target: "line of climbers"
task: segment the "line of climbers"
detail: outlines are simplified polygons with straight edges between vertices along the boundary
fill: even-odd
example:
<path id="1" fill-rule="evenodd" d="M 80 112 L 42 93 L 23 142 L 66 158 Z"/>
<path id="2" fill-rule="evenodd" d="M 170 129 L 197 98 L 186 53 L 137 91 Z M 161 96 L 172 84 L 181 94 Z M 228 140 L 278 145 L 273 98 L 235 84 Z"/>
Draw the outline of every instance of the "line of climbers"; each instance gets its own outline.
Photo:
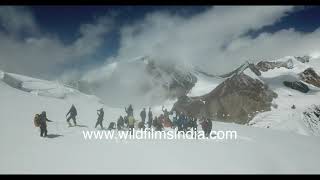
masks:
<path id="1" fill-rule="evenodd" d="M 153 128 L 157 131 L 161 131 L 165 128 L 171 128 L 173 129 L 178 128 L 178 131 L 182 131 L 186 132 L 190 130 L 197 131 L 198 121 L 202 128 L 206 137 L 208 137 L 211 131 L 212 127 L 212 121 L 208 118 L 202 117 L 200 120 L 190 114 L 188 115 L 182 112 L 180 114 L 175 111 L 169 111 L 162 106 L 162 113 L 158 116 L 153 117 L 153 113 L 150 107 L 148 113 L 146 112 L 146 108 L 143 108 L 140 114 L 141 121 L 137 125 L 138 129 Z M 133 130 L 137 121 L 134 117 L 133 108 L 131 103 L 128 108 L 125 108 L 126 116 L 120 116 L 117 121 L 117 123 L 113 122 L 110 123 L 107 129 L 110 130 L 116 129 L 121 130 L 129 129 L 133 134 Z M 35 126 L 40 128 L 40 137 L 47 137 L 47 122 L 54 122 L 47 119 L 45 110 L 40 114 L 36 114 L 34 120 Z M 77 125 L 76 118 L 77 114 L 77 110 L 73 104 L 70 109 L 66 115 L 68 125 L 71 127 L 72 125 L 70 121 L 72 119 L 75 127 Z M 97 110 L 98 117 L 95 126 L 96 129 L 99 125 L 103 129 L 105 129 L 103 125 L 104 116 L 104 112 L 103 108 Z M 146 123 L 147 114 L 149 116 Z"/>
<path id="2" fill-rule="evenodd" d="M 146 111 L 146 108 L 143 108 L 140 114 L 141 121 L 139 122 L 134 118 L 132 105 L 129 105 L 129 107 L 125 108 L 126 116 L 120 116 L 117 121 L 117 130 L 123 130 L 127 128 L 132 131 L 135 126 L 136 121 L 138 123 L 137 125 L 138 129 L 153 128 L 157 131 L 161 131 L 165 128 L 171 128 L 173 129 L 178 128 L 178 131 L 182 131 L 186 132 L 192 129 L 197 132 L 198 121 L 201 125 L 206 137 L 208 137 L 211 131 L 212 127 L 212 122 L 210 119 L 203 117 L 200 120 L 190 114 L 188 115 L 182 112 L 179 114 L 174 111 L 169 111 L 162 106 L 162 113 L 158 116 L 153 117 L 153 113 L 150 107 L 148 113 Z M 115 129 L 115 123 L 111 122 L 108 130 Z M 148 114 L 148 119 L 146 123 L 147 115 Z"/>
<path id="3" fill-rule="evenodd" d="M 48 136 L 47 123 L 48 122 L 54 122 L 47 118 L 46 111 L 44 111 L 40 114 L 36 114 L 34 118 L 34 123 L 35 127 L 39 127 L 40 131 L 40 136 L 42 137 L 46 137 Z M 78 115 L 77 110 L 73 104 L 70 109 L 66 115 L 66 120 L 70 128 L 72 125 L 70 121 L 72 119 L 75 127 L 76 126 L 77 126 L 76 116 Z M 97 110 L 97 114 L 98 116 L 95 128 L 96 128 L 99 124 L 101 128 L 104 129 L 103 125 L 104 111 L 102 107 L 101 109 Z M 69 114 L 69 118 L 68 116 Z"/>

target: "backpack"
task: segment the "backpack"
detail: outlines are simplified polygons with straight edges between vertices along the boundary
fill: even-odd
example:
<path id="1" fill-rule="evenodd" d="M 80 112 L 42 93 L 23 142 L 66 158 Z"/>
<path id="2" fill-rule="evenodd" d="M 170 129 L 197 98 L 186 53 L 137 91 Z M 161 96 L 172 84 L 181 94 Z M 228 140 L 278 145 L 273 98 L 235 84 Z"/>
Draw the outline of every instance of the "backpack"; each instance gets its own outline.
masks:
<path id="1" fill-rule="evenodd" d="M 35 127 L 39 127 L 40 125 L 40 115 L 38 114 L 36 114 L 34 118 L 34 123 Z"/>
<path id="2" fill-rule="evenodd" d="M 142 129 L 146 128 L 145 127 L 143 122 L 139 122 L 138 124 L 138 128 Z"/>
<path id="3" fill-rule="evenodd" d="M 129 116 L 128 121 L 129 125 L 134 125 L 135 120 L 134 119 L 132 116 Z"/>

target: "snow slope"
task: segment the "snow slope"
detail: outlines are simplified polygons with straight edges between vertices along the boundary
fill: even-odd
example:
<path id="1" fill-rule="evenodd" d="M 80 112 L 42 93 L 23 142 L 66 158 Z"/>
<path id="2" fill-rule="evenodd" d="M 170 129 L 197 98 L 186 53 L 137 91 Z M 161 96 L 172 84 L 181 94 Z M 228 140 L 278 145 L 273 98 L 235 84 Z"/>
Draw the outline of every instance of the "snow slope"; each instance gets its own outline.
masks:
<path id="1" fill-rule="evenodd" d="M 310 106 L 314 104 L 320 104 L 320 89 L 308 83 L 310 90 L 308 93 L 304 93 L 288 88 L 283 85 L 283 81 L 294 81 L 299 80 L 298 74 L 302 72 L 307 68 L 312 67 L 316 72 L 320 73 L 320 59 L 315 58 L 311 59 L 309 63 L 302 63 L 293 57 L 289 56 L 276 61 L 285 61 L 289 59 L 293 59 L 293 69 L 287 69 L 282 67 L 273 69 L 266 72 L 262 72 L 260 79 L 269 86 L 272 90 L 278 94 L 278 98 L 275 99 L 273 103 L 277 105 L 277 108 L 272 108 L 272 111 L 264 112 L 259 114 L 250 122 L 253 126 L 258 127 L 269 127 L 275 129 L 289 131 L 305 135 L 311 135 L 313 134 L 310 129 L 307 125 L 303 120 L 303 112 Z M 292 104 L 296 106 L 296 109 L 291 109 Z"/>
<path id="2" fill-rule="evenodd" d="M 37 173 L 41 174 L 52 173 L 137 173 L 231 173 L 320 173 L 320 168 L 319 164 L 320 160 L 319 151 L 320 147 L 319 138 L 312 136 L 304 136 L 296 134 L 268 129 L 250 127 L 233 124 L 213 122 L 213 130 L 237 130 L 238 140 L 222 140 L 218 141 L 210 140 L 149 140 L 145 141 L 137 140 L 124 140 L 120 141 L 112 140 L 84 140 L 82 136 L 82 130 L 92 130 L 96 120 L 96 110 L 103 106 L 105 110 L 105 125 L 114 120 L 120 115 L 125 113 L 123 109 L 107 107 L 100 103 L 99 99 L 93 96 L 89 96 L 63 86 L 56 87 L 53 82 L 32 79 L 32 84 L 27 87 L 36 90 L 56 88 L 66 96 L 62 99 L 54 95 L 56 91 L 50 91 L 48 96 L 31 93 L 10 87 L 0 79 L 0 139 L 1 143 L 0 158 L 0 173 Z M 40 138 L 38 129 L 33 126 L 33 115 L 46 109 L 48 118 L 55 122 L 48 122 L 48 131 L 51 138 Z M 64 118 L 71 104 L 75 104 L 79 112 L 78 121 L 79 127 L 68 128 Z M 15 76 L 25 81 L 30 82 L 28 78 L 21 76 Z M 156 115 L 160 113 L 160 106 L 154 108 Z M 172 102 L 168 101 L 165 107 L 169 108 Z M 138 117 L 137 110 L 134 115 Z"/>
<path id="3" fill-rule="evenodd" d="M 211 91 L 221 83 L 225 80 L 223 78 L 215 77 L 210 77 L 200 73 L 195 73 L 196 77 L 197 77 L 197 81 L 195 85 L 187 95 L 192 97 L 196 96 L 200 96 L 205 94 Z"/>

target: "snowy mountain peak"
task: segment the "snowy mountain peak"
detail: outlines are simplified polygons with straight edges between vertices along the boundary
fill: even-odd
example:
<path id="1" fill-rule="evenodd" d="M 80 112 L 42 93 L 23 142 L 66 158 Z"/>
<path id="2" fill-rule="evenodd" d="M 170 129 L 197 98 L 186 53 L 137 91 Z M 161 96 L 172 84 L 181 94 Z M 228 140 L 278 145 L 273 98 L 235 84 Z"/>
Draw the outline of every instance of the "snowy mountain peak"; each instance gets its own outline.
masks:
<path id="1" fill-rule="evenodd" d="M 234 70 L 226 74 L 219 76 L 211 75 L 202 71 L 197 69 L 198 75 L 205 75 L 197 82 L 203 85 L 207 84 L 206 80 L 211 78 L 213 83 L 217 82 L 218 77 L 222 77 L 218 83 L 206 92 L 201 87 L 196 84 L 195 88 L 201 90 L 202 94 L 194 92 L 188 95 L 192 97 L 183 97 L 175 104 L 174 109 L 188 113 L 188 111 L 196 116 L 206 116 L 218 120 L 230 122 L 243 123 L 254 122 L 259 119 L 261 114 L 268 112 L 276 112 L 278 108 L 285 112 L 284 108 L 290 108 L 294 103 L 294 95 L 305 97 L 304 93 L 313 92 L 318 93 L 319 89 L 320 77 L 314 68 L 318 68 L 319 60 L 306 56 L 300 57 L 288 56 L 277 60 L 267 61 L 261 61 L 255 64 L 247 61 Z M 298 133 L 302 132 L 302 128 L 298 125 Z M 306 105 L 312 103 L 303 103 L 302 111 Z M 267 127 L 275 128 L 270 123 Z M 278 103 L 284 99 L 285 103 Z M 314 96 L 310 94 L 306 97 Z M 315 94 L 314 98 L 319 97 Z"/>

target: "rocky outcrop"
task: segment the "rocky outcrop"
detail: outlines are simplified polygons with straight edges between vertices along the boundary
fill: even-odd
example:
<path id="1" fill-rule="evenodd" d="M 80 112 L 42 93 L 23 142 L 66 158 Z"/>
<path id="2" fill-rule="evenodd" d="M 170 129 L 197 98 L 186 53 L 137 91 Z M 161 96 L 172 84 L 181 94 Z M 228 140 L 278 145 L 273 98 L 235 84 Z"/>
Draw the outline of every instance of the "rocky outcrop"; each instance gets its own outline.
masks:
<path id="1" fill-rule="evenodd" d="M 292 59 L 290 59 L 288 60 L 283 62 L 281 61 L 274 61 L 276 62 L 270 61 L 261 61 L 255 65 L 257 69 L 259 69 L 261 71 L 265 72 L 272 69 L 283 67 L 288 69 L 292 69 L 293 67 L 293 63 Z"/>
<path id="2" fill-rule="evenodd" d="M 296 56 L 295 59 L 303 63 L 308 63 L 310 61 L 311 57 L 309 56 L 301 56 L 303 57 Z"/>
<path id="3" fill-rule="evenodd" d="M 306 109 L 303 113 L 303 122 L 304 122 L 306 126 L 310 131 L 313 135 L 320 136 L 320 105 L 312 105 L 312 106 Z"/>
<path id="4" fill-rule="evenodd" d="M 21 89 L 22 87 L 22 83 L 23 83 L 22 81 L 17 79 L 10 75 L 6 73 L 4 73 L 3 78 L 2 80 L 8 85 L 12 87 L 17 89 Z"/>
<path id="5" fill-rule="evenodd" d="M 283 84 L 287 87 L 291 88 L 295 90 L 297 90 L 301 92 L 306 93 L 310 90 L 308 86 L 305 84 L 299 81 L 290 82 L 288 81 L 284 81 Z"/>
<path id="6" fill-rule="evenodd" d="M 246 62 L 236 69 L 226 74 L 221 75 L 218 77 L 226 78 L 230 77 L 234 75 L 242 73 L 243 71 L 249 68 L 252 72 L 258 76 L 261 76 L 261 72 L 259 70 L 254 64 L 250 63 L 248 61 Z"/>
<path id="7" fill-rule="evenodd" d="M 30 92 L 32 91 L 23 87 L 23 82 L 20 80 L 14 77 L 7 73 L 4 73 L 3 76 L 2 81 L 6 83 L 8 85 L 16 89 L 18 89 L 26 92 Z"/>
<path id="8" fill-rule="evenodd" d="M 175 66 L 165 65 L 160 65 L 155 63 L 155 61 L 149 60 L 147 62 L 146 68 L 146 72 L 153 77 L 155 83 L 159 84 L 165 89 L 166 89 L 170 96 L 174 97 L 178 97 L 186 95 L 194 86 L 197 81 L 197 77 L 187 70 L 183 70 L 183 68 Z"/>
<path id="9" fill-rule="evenodd" d="M 236 74 L 226 80 L 209 93 L 203 96 L 197 97 L 189 97 L 185 96 L 178 99 L 178 101 L 174 104 L 173 109 L 178 112 L 182 112 L 190 114 L 199 118 L 203 116 L 211 118 L 215 120 L 227 122 L 234 122 L 240 124 L 246 124 L 253 118 L 256 113 L 263 111 L 269 111 L 271 108 L 271 103 L 273 99 L 277 97 L 277 94 L 272 91 L 263 83 L 259 79 L 254 79 L 242 72 L 240 74 Z"/>
<path id="10" fill-rule="evenodd" d="M 314 71 L 315 70 L 311 68 L 307 68 L 306 70 L 299 74 L 299 75 L 301 79 L 301 80 L 305 82 L 313 85 L 320 88 L 320 76 Z"/>
<path id="11" fill-rule="evenodd" d="M 261 72 L 260 71 L 254 64 L 250 63 L 248 67 L 249 67 L 251 71 L 255 73 L 257 76 L 261 76 Z"/>

